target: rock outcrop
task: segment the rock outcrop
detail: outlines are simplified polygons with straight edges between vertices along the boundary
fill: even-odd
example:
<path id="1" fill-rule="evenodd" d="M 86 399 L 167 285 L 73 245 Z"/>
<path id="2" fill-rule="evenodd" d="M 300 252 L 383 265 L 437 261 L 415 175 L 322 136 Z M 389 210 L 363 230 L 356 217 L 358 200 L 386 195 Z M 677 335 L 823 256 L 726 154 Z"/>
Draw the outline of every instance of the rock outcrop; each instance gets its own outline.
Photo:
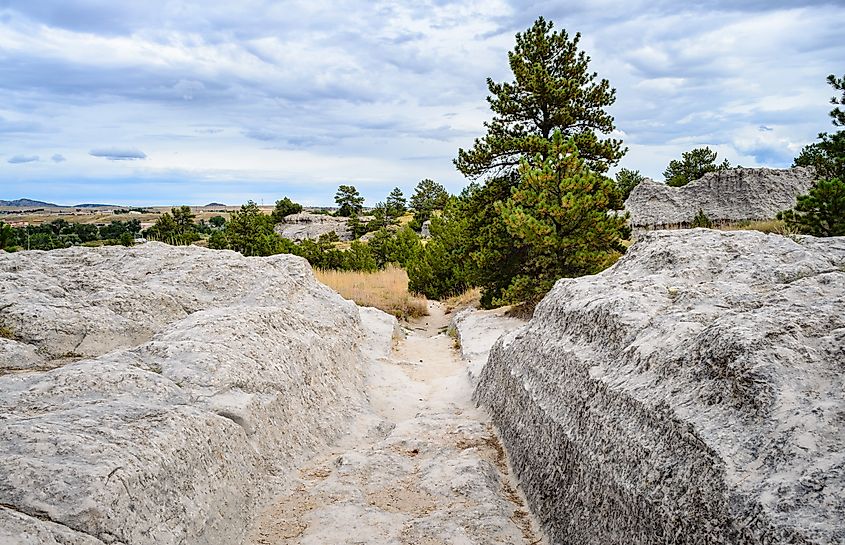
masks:
<path id="1" fill-rule="evenodd" d="M 647 179 L 636 186 L 624 204 L 630 215 L 632 226 L 636 228 L 658 228 L 667 226 L 689 225 L 699 210 L 703 211 L 712 222 L 732 222 L 773 219 L 778 212 L 794 207 L 797 196 L 805 193 L 813 186 L 813 170 L 801 167 L 791 169 L 737 168 L 709 173 L 699 179 L 677 188 Z"/>
<path id="2" fill-rule="evenodd" d="M 492 347 L 500 337 L 505 336 L 502 341 L 503 347 L 507 345 L 513 337 L 510 333 L 525 325 L 526 321 L 522 319 L 506 316 L 504 309 L 481 310 L 473 308 L 467 308 L 455 313 L 450 322 L 449 331 L 455 337 L 462 359 L 467 363 L 467 372 L 471 383 L 475 384 L 484 366 L 488 360 L 489 352 Z"/>
<path id="3" fill-rule="evenodd" d="M 533 319 L 505 344 L 500 341 L 491 352 L 474 396 L 490 411 L 531 506 L 554 543 L 583 544 L 683 543 L 688 544 L 827 544 L 845 541 L 845 239 L 788 238 L 754 232 L 697 230 L 647 232 L 615 266 L 595 276 L 560 280 L 537 308 Z"/>
<path id="4" fill-rule="evenodd" d="M 304 212 L 285 216 L 284 222 L 276 225 L 275 230 L 278 234 L 285 238 L 296 241 L 309 240 L 317 240 L 322 235 L 335 232 L 342 241 L 351 241 L 353 237 L 346 218 Z"/>
<path id="5" fill-rule="evenodd" d="M 233 252 L 150 243 L 135 248 L 111 247 L 0 254 L 0 325 L 14 337 L 0 341 L 0 524 L 1 543 L 121 543 L 137 545 L 188 543 L 229 544 L 241 542 L 256 502 L 272 476 L 289 470 L 295 462 L 344 431 L 348 416 L 365 404 L 363 360 L 389 350 L 390 340 L 361 352 L 368 335 L 356 306 L 315 281 L 308 263 L 297 257 L 246 258 Z M 366 322 L 389 328 L 384 319 L 367 310 Z"/>

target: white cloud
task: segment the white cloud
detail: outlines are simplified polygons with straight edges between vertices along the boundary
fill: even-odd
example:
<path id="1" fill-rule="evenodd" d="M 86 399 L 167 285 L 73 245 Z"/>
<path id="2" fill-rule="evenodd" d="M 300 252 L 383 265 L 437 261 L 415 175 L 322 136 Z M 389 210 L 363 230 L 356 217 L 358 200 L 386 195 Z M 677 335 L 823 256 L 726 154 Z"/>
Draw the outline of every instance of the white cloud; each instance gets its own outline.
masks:
<path id="1" fill-rule="evenodd" d="M 243 200 L 296 189 L 306 198 L 330 202 L 337 183 L 357 182 L 374 203 L 397 184 L 408 192 L 420 179 L 431 176 L 457 192 L 465 183 L 450 162 L 459 148 L 471 146 L 488 118 L 485 77 L 509 78 L 506 53 L 513 45 L 513 34 L 529 26 L 539 12 L 583 37 L 582 46 L 593 59 L 591 67 L 616 86 L 618 99 L 612 110 L 630 152 L 621 165 L 658 177 L 669 160 L 695 145 L 709 145 L 734 162 L 782 166 L 821 130 L 828 130 L 826 74 L 842 69 L 845 45 L 837 38 L 845 20 L 842 10 L 822 3 L 794 10 L 788 2 L 710 2 L 693 7 L 667 1 L 532 3 L 493 0 L 398 2 L 246 0 L 238 3 L 157 1 L 119 8 L 100 0 L 70 0 L 59 10 L 46 9 L 43 3 L 9 0 L 0 11 L 5 21 L 0 30 L 0 144 L 28 157 L 70 156 L 74 161 L 40 161 L 26 169 L 28 181 L 12 166 L 0 166 L 0 178 L 11 192 L 30 193 L 30 182 L 68 176 L 62 191 L 105 191 L 105 185 L 83 181 L 110 179 L 132 199 L 139 179 L 174 200 L 215 199 L 209 190 Z"/>

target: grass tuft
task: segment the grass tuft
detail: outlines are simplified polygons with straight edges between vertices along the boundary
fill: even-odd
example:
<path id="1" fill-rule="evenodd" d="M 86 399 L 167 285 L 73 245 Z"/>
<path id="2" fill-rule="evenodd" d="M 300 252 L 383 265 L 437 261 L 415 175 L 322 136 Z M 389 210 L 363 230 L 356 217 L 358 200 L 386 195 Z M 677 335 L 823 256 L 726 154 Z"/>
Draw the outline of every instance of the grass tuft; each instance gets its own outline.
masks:
<path id="1" fill-rule="evenodd" d="M 481 292 L 480 288 L 470 288 L 462 294 L 450 297 L 444 300 L 443 303 L 446 308 L 446 313 L 471 307 L 477 309 L 480 305 Z"/>
<path id="2" fill-rule="evenodd" d="M 383 270 L 375 272 L 367 272 L 324 270 L 315 270 L 316 277 L 319 281 L 332 288 L 345 298 L 353 300 L 357 305 L 374 307 L 391 314 L 400 319 L 409 319 L 428 315 L 428 307 L 426 298 L 408 293 L 408 275 L 403 269 L 393 266 L 388 266 Z"/>

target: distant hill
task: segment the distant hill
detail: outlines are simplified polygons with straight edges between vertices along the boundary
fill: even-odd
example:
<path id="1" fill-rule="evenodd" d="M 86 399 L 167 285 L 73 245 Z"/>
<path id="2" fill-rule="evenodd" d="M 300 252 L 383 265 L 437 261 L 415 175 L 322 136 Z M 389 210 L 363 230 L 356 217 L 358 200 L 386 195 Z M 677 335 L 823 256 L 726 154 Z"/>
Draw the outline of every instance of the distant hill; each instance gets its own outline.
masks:
<path id="1" fill-rule="evenodd" d="M 118 208 L 119 206 L 120 205 L 106 204 L 82 203 L 84 204 L 78 204 L 73 206 L 73 208 L 90 208 L 101 207 Z"/>
<path id="2" fill-rule="evenodd" d="M 24 198 L 20 199 L 12 200 L 9 201 L 5 200 L 0 200 L 0 206 L 19 207 L 60 207 L 57 204 L 40 201 Z"/>
<path id="3" fill-rule="evenodd" d="M 212 203 L 207 204 L 203 207 L 226 207 L 227 205 L 221 203 L 212 202 Z"/>

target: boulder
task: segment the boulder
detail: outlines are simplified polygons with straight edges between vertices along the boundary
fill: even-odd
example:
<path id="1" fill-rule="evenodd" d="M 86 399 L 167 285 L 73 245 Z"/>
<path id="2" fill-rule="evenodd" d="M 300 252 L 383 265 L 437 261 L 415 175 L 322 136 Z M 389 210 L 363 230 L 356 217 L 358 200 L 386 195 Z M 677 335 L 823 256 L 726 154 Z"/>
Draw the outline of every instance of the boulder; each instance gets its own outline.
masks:
<path id="1" fill-rule="evenodd" d="M 586 544 L 682 543 L 687 544 L 827 544 L 845 541 L 845 238 L 789 238 L 749 231 L 692 230 L 646 232 L 617 264 L 596 276 L 560 280 L 538 306 L 532 319 L 506 344 L 501 340 L 493 347 L 475 393 L 475 399 L 490 411 L 530 504 L 553 543 Z"/>
<path id="2" fill-rule="evenodd" d="M 780 211 L 791 208 L 795 205 L 797 196 L 806 193 L 813 185 L 814 177 L 812 169 L 797 167 L 792 169 L 737 168 L 709 173 L 699 179 L 677 188 L 647 179 L 636 186 L 624 204 L 629 213 L 632 226 L 636 228 L 653 228 L 689 225 L 700 209 L 713 222 L 736 222 L 748 220 L 765 220 L 774 218 Z"/>
<path id="3" fill-rule="evenodd" d="M 17 543 L 231 544 L 241 542 L 257 502 L 273 476 L 289 471 L 296 462 L 345 431 L 349 417 L 365 404 L 362 347 L 370 337 L 356 306 L 317 282 L 305 260 L 289 255 L 250 259 L 234 252 L 170 246 L 153 242 L 135 248 L 111 247 L 0 254 L 0 322 L 15 335 L 0 345 L 0 541 Z M 367 320 L 385 330 L 387 318 L 367 309 Z"/>
<path id="4" fill-rule="evenodd" d="M 285 238 L 296 241 L 309 240 L 317 240 L 322 235 L 335 232 L 342 241 L 352 240 L 352 234 L 348 226 L 348 218 L 303 212 L 284 217 L 284 222 L 276 225 L 275 230 L 278 234 Z"/>
<path id="5" fill-rule="evenodd" d="M 420 236 L 423 238 L 430 238 L 431 236 L 430 228 L 431 224 L 431 220 L 427 220 L 422 223 L 421 227 Z"/>

